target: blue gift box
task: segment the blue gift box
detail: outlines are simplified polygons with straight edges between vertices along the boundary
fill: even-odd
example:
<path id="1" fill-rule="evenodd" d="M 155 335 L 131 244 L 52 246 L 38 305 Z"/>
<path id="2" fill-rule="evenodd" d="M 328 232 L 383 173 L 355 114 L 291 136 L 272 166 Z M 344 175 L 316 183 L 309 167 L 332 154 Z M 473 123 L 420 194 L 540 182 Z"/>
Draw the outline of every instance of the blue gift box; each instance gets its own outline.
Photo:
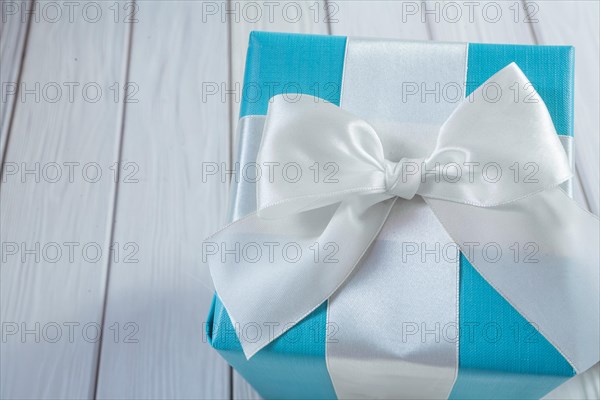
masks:
<path id="1" fill-rule="evenodd" d="M 575 374 L 573 367 L 550 342 L 481 277 L 465 258 L 461 256 L 459 295 L 459 344 L 458 372 L 450 398 L 540 398 Z M 215 295 L 207 323 L 207 335 L 211 344 L 264 398 L 317 399 L 337 398 L 326 364 L 326 341 L 330 334 L 325 303 L 288 331 L 247 361 L 232 323 L 219 299 Z M 279 94 L 309 94 L 339 105 L 343 84 L 347 37 L 285 34 L 254 32 L 250 36 L 241 108 L 241 122 L 247 116 L 266 115 L 270 97 Z M 475 44 L 468 44 L 466 87 L 467 95 L 508 64 L 516 61 L 546 104 L 558 133 L 564 136 L 573 136 L 573 81 L 574 51 L 573 47 Z M 254 210 L 253 189 L 246 180 L 233 184 L 229 219 L 236 219 Z M 237 157 L 241 164 L 254 161 L 260 137 L 239 137 Z M 373 87 L 373 92 L 398 90 L 391 81 L 389 87 Z M 498 327 L 501 335 L 485 334 L 486 327 Z M 444 59 L 439 59 L 439 69 L 444 70 Z M 420 46 L 430 46 L 424 41 Z"/>

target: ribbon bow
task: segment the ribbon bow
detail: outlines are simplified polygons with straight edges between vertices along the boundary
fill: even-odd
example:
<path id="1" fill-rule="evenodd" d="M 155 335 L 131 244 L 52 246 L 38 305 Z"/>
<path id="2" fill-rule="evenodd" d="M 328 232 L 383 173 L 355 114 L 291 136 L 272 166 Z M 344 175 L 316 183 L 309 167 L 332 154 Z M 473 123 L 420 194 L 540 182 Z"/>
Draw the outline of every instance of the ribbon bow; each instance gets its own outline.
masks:
<path id="1" fill-rule="evenodd" d="M 545 105 L 539 97 L 533 102 L 506 89 L 498 101 L 490 102 L 480 87 L 461 103 L 440 129 L 434 151 L 423 157 L 405 157 L 404 148 L 385 149 L 374 128 L 367 122 L 330 103 L 306 95 L 293 104 L 281 96 L 274 97 L 268 111 L 257 163 L 264 173 L 257 180 L 257 212 L 234 222 L 206 240 L 221 250 L 211 252 L 208 261 L 215 288 L 234 323 L 279 324 L 280 332 L 250 338 L 240 338 L 244 352 L 248 358 L 302 319 L 331 296 L 351 275 L 384 225 L 397 198 L 411 199 L 416 195 L 424 197 L 458 246 L 472 235 L 486 235 L 490 230 L 495 240 L 509 244 L 511 235 L 541 240 L 543 247 L 541 259 L 545 266 L 556 262 L 558 252 L 562 263 L 581 246 L 588 246 L 597 236 L 597 221 L 582 211 L 556 187 L 571 177 L 570 165 Z M 490 78 L 501 88 L 508 88 L 516 82 L 522 87 L 528 80 L 514 63 Z M 512 265 L 487 265 L 475 263 L 493 279 L 498 273 L 509 282 Z M 536 172 L 533 177 L 516 176 L 527 164 Z M 477 219 L 487 218 L 496 221 L 493 226 L 478 227 Z M 596 261 L 580 257 L 571 264 L 598 265 Z M 516 226 L 501 228 L 512 217 Z M 462 227 L 460 221 L 467 221 L 468 228 Z"/>

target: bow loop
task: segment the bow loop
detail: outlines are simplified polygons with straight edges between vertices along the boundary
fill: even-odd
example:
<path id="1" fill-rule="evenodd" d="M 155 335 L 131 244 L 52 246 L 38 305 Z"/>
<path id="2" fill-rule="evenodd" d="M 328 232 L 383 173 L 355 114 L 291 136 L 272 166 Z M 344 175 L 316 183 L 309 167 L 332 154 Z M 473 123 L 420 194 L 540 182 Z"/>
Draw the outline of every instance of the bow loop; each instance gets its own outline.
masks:
<path id="1" fill-rule="evenodd" d="M 570 165 L 563 147 L 559 139 L 546 105 L 516 63 L 511 63 L 486 81 L 456 108 L 440 129 L 435 150 L 427 160 L 421 173 L 424 183 L 419 192 L 422 196 L 485 207 L 508 203 L 558 185 L 572 177 Z M 493 98 L 486 92 L 492 87 L 498 92 Z"/>
<path id="2" fill-rule="evenodd" d="M 304 96 L 292 103 L 283 95 L 274 96 L 269 107 L 257 163 L 266 173 L 257 182 L 257 204 L 260 217 L 272 219 L 329 206 L 341 202 L 354 193 L 381 193 L 385 192 L 383 145 L 371 125 L 355 116 L 324 100 L 309 96 Z"/>

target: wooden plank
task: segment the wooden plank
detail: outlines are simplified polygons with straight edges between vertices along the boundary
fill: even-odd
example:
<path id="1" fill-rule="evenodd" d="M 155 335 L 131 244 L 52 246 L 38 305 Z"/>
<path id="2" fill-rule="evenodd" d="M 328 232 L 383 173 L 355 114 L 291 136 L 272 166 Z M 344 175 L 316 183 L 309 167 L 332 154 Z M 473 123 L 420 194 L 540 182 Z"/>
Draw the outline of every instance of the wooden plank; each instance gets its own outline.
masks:
<path id="1" fill-rule="evenodd" d="M 386 0 L 366 1 L 343 1 L 331 2 L 339 9 L 335 15 L 335 20 L 330 23 L 332 34 L 338 35 L 362 37 L 393 38 L 408 40 L 430 40 L 430 35 L 428 27 L 416 13 L 421 6 L 420 2 L 410 1 Z"/>
<path id="2" fill-rule="evenodd" d="M 419 5 L 413 18 L 419 18 L 427 23 L 433 40 L 442 41 L 474 42 L 485 43 L 500 43 L 531 44 L 535 43 L 528 18 L 523 9 L 522 4 L 518 1 L 484 1 L 470 2 L 429 0 Z"/>
<path id="3" fill-rule="evenodd" d="M 229 87 L 238 93 L 237 98 L 228 98 L 231 110 L 231 122 L 232 132 L 235 132 L 239 115 L 239 111 L 249 33 L 254 30 L 277 32 L 328 34 L 328 20 L 330 15 L 336 13 L 336 5 L 327 5 L 324 0 L 289 0 L 274 2 L 265 1 L 249 2 L 234 0 L 228 0 L 225 7 L 234 12 L 226 19 L 229 26 L 231 40 L 230 45 L 230 68 Z M 233 371 L 233 399 L 257 399 L 261 398 L 247 382 L 237 372 Z M 236 147 L 237 138 L 234 133 L 231 142 L 234 150 Z"/>
<path id="4" fill-rule="evenodd" d="M 208 85 L 227 81 L 227 25 L 218 18 L 203 19 L 208 7 L 218 3 L 185 1 L 139 2 L 138 22 L 133 25 L 129 79 L 132 101 L 126 104 L 123 144 L 120 160 L 123 167 L 119 181 L 113 241 L 121 252 L 121 258 L 111 260 L 105 327 L 119 329 L 122 336 L 136 332 L 132 340 L 114 340 L 113 335 L 105 337 L 102 346 L 97 398 L 168 399 L 229 398 L 229 368 L 204 339 L 203 329 L 213 294 L 197 278 L 201 262 L 201 241 L 225 222 L 227 184 L 215 178 L 203 181 L 203 167 L 208 163 L 219 166 L 228 159 L 229 116 L 227 104 L 217 95 L 204 97 Z"/>
<path id="5" fill-rule="evenodd" d="M 31 8 L 31 0 L 20 2 L 9 2 L 3 0 L 0 5 L 0 92 L 2 97 L 0 101 L 1 106 L 0 111 L 0 165 L 3 160 L 5 147 L 10 123 L 15 102 L 18 98 L 18 83 L 20 73 L 29 22 L 31 18 L 24 17 L 21 10 Z"/>
<path id="6" fill-rule="evenodd" d="M 592 212 L 598 215 L 600 198 L 600 159 L 598 150 L 600 146 L 600 117 L 598 113 L 598 105 L 600 101 L 600 52 L 599 47 L 600 27 L 600 4 L 595 1 L 545 1 L 541 2 L 528 2 L 532 8 L 535 4 L 539 9 L 539 22 L 531 25 L 540 44 L 565 45 L 574 45 L 576 50 L 575 85 L 575 162 L 587 204 Z"/>
<path id="7" fill-rule="evenodd" d="M 55 18 L 48 14 L 32 21 L 21 79 L 27 91 L 25 96 L 15 103 L 14 119 L 9 137 L 0 193 L 2 253 L 0 306 L 3 340 L 0 351 L 1 379 L 0 397 L 8 399 L 89 398 L 93 396 L 106 272 L 109 256 L 109 241 L 115 185 L 110 168 L 116 160 L 120 131 L 122 102 L 114 99 L 110 88 L 115 82 L 123 83 L 129 25 L 114 22 L 109 3 L 79 3 L 71 21 L 64 7 L 62 16 Z"/>

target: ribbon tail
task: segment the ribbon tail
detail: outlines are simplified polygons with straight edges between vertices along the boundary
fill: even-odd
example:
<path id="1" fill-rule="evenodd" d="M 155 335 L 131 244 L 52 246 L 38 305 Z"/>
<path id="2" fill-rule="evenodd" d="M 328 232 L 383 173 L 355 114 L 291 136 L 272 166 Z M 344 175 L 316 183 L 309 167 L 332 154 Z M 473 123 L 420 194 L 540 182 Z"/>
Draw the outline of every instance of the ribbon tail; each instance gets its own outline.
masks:
<path id="1" fill-rule="evenodd" d="M 276 219 L 261 219 L 255 213 L 233 223 L 209 238 L 203 244 L 203 257 L 209 266 L 215 288 L 233 323 L 245 355 L 248 359 L 265 346 L 284 333 L 309 314 L 331 296 L 350 275 L 381 229 L 396 199 L 384 194 L 372 194 L 351 198 L 338 204 Z"/>
<path id="2" fill-rule="evenodd" d="M 598 362 L 600 353 L 599 334 L 600 324 L 599 263 L 598 244 L 600 240 L 598 219 L 581 208 L 559 188 L 553 188 L 498 207 L 485 208 L 436 199 L 426 199 L 442 224 L 478 272 L 558 350 L 577 372 L 583 372 Z"/>

